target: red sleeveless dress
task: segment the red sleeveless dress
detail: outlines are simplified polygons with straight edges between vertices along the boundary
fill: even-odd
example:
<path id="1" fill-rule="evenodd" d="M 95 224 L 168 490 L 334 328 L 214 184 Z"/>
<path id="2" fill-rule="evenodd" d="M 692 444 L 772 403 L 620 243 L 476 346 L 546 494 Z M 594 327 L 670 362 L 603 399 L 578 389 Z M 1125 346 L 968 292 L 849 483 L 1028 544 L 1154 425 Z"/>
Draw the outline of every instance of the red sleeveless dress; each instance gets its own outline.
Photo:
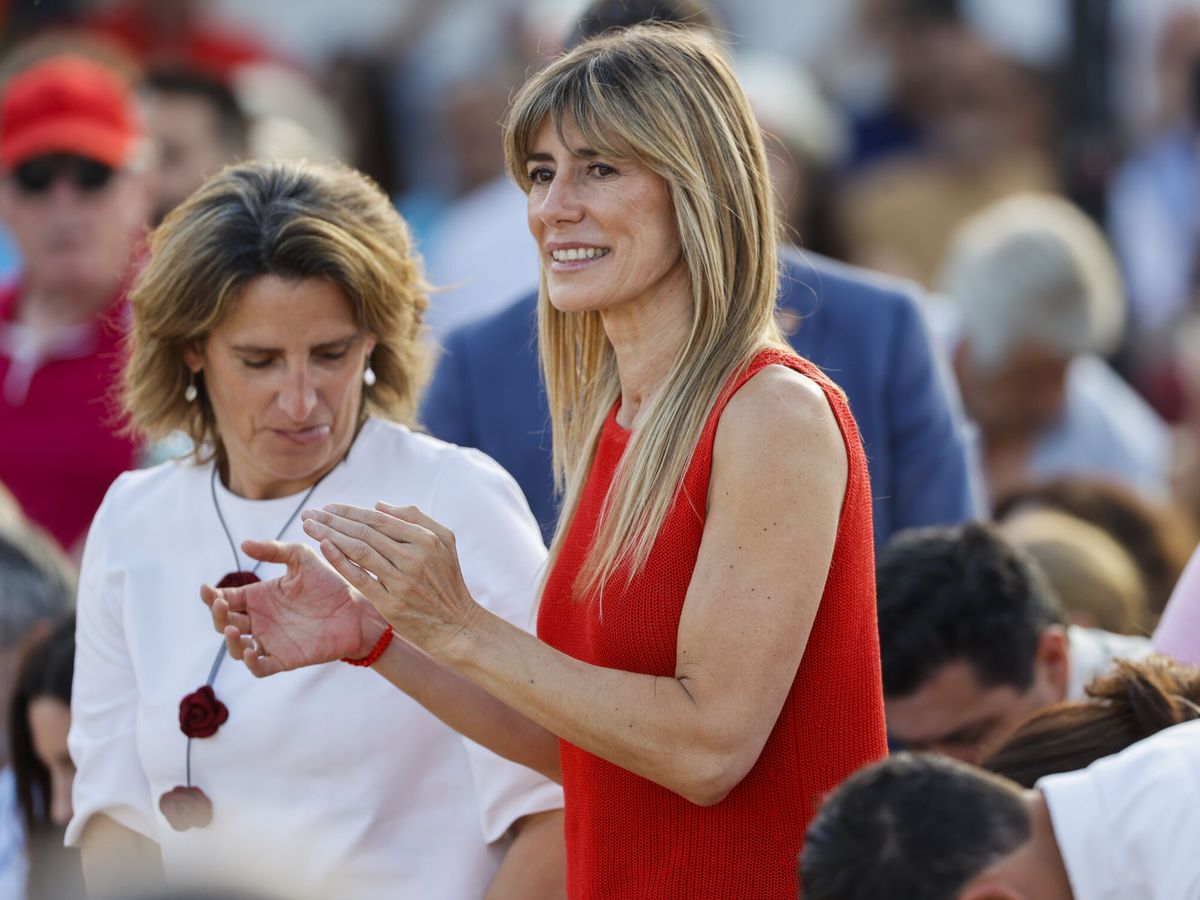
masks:
<path id="1" fill-rule="evenodd" d="M 811 363 L 781 350 L 764 350 L 726 386 L 703 430 L 699 444 L 646 565 L 626 590 L 623 575 L 612 579 L 603 590 L 603 617 L 597 600 L 585 603 L 572 597 L 572 586 L 593 538 L 598 513 L 630 434 L 615 422 L 616 407 L 605 424 L 580 502 L 544 591 L 538 619 L 539 636 L 568 655 L 598 666 L 668 677 L 675 675 L 677 629 L 704 527 L 715 431 L 729 397 L 766 365 L 780 364 L 802 373 L 822 387 L 846 441 L 848 479 L 829 576 L 801 664 L 777 722 L 755 766 L 723 801 L 707 809 L 564 741 L 559 743 L 564 783 L 569 896 L 573 898 L 797 898 L 797 861 L 805 831 L 824 795 L 861 766 L 885 756 L 886 745 L 875 600 L 871 501 L 865 455 L 844 394 Z"/>

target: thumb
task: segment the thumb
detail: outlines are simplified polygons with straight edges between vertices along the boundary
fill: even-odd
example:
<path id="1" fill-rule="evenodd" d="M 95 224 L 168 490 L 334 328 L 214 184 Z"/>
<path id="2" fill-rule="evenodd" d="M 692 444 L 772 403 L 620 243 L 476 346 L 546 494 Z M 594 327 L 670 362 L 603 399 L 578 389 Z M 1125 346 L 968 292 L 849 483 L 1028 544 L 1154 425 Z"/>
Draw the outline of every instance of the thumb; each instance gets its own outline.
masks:
<path id="1" fill-rule="evenodd" d="M 215 588 L 207 584 L 203 584 L 200 591 L 202 600 L 216 616 L 215 605 L 217 601 L 224 601 L 227 610 L 245 611 L 247 607 L 246 592 L 246 586 L 232 586 L 221 588 Z"/>
<path id="2" fill-rule="evenodd" d="M 241 549 L 251 558 L 263 562 L 289 565 L 299 561 L 299 545 L 294 543 L 287 543 L 276 541 L 265 541 L 247 540 L 242 542 Z"/>

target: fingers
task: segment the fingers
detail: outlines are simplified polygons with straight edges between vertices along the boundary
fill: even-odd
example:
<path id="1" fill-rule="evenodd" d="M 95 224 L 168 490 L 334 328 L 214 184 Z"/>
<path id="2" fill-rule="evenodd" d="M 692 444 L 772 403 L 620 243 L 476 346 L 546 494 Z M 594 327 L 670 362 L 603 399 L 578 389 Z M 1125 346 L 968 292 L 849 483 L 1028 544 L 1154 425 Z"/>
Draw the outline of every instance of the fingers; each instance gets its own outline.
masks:
<path id="1" fill-rule="evenodd" d="M 275 541 L 265 541 L 247 540 L 242 542 L 241 549 L 253 559 L 264 562 L 288 565 L 297 561 L 302 548 L 300 544 Z"/>
<path id="2" fill-rule="evenodd" d="M 391 517 L 402 520 L 431 533 L 444 543 L 452 544 L 454 540 L 453 533 L 448 529 L 421 511 L 418 507 L 412 506 L 398 507 L 381 500 L 376 503 L 375 508 Z"/>
<path id="3" fill-rule="evenodd" d="M 207 584 L 201 584 L 201 600 L 211 609 L 215 600 L 220 597 L 220 591 Z"/>
<path id="4" fill-rule="evenodd" d="M 244 664 L 255 677 L 262 678 L 284 671 L 283 667 L 275 658 L 268 655 L 260 655 L 256 656 L 249 654 L 243 658 Z"/>
<path id="5" fill-rule="evenodd" d="M 232 624 L 245 631 L 250 632 L 250 616 L 244 612 L 231 610 L 223 591 L 202 584 L 201 591 L 201 597 L 210 610 L 215 630 L 221 634 L 228 625 Z"/>
<path id="6" fill-rule="evenodd" d="M 240 660 L 243 659 L 243 645 L 241 641 L 242 633 L 236 626 L 227 625 L 219 629 L 225 638 L 226 648 L 227 652 L 231 658 Z"/>
<path id="7" fill-rule="evenodd" d="M 209 606 L 214 626 L 218 632 L 223 632 L 225 628 L 229 623 L 229 605 L 220 594 L 221 593 L 208 588 L 215 596 L 210 600 L 206 598 L 205 601 Z M 204 591 L 207 586 L 202 586 L 202 596 L 204 596 Z"/>
<path id="8" fill-rule="evenodd" d="M 233 658 L 241 661 L 255 677 L 263 678 L 285 670 L 279 661 L 264 652 L 252 635 L 245 634 L 235 627 L 229 625 L 224 632 L 228 653 Z"/>
<path id="9" fill-rule="evenodd" d="M 338 522 L 353 523 L 360 529 L 370 529 L 396 542 L 405 543 L 429 543 L 432 536 L 428 530 L 403 518 L 392 515 L 385 511 L 341 504 L 330 504 L 319 510 L 306 511 L 301 518 L 315 520 L 347 532 L 353 536 L 365 537 L 355 530 L 340 526 Z"/>
<path id="10" fill-rule="evenodd" d="M 218 589 L 202 583 L 200 594 L 203 601 L 214 613 L 214 624 L 216 623 L 214 606 L 219 602 L 223 603 L 226 609 L 240 613 L 244 613 L 247 608 L 246 586 L 227 587 Z"/>
<path id="11" fill-rule="evenodd" d="M 403 546 L 367 525 L 323 512 L 303 521 L 305 532 L 322 543 L 330 542 L 350 561 L 378 577 L 385 577 L 397 571 L 390 558 L 400 555 Z M 334 561 L 323 548 L 327 560 Z M 355 586 L 359 586 L 359 582 L 351 581 Z"/>
<path id="12" fill-rule="evenodd" d="M 332 540 L 322 540 L 320 546 L 322 553 L 333 568 L 355 589 L 374 605 L 378 606 L 378 601 L 387 595 L 386 589 L 369 572 L 346 556 Z"/>
<path id="13" fill-rule="evenodd" d="M 230 611 L 226 609 L 224 620 L 220 630 L 229 625 L 232 625 L 244 633 L 252 633 L 251 620 L 249 614 Z"/>

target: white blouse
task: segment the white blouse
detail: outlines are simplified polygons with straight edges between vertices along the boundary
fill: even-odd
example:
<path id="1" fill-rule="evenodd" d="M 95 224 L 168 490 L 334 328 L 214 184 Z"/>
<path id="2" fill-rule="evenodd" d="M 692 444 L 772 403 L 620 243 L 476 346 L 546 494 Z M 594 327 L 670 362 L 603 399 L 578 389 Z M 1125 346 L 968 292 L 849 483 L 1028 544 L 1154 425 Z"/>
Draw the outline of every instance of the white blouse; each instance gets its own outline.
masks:
<path id="1" fill-rule="evenodd" d="M 500 758 L 455 733 L 376 673 L 338 662 L 256 680 L 240 663 L 225 659 L 212 687 L 230 713 L 217 734 L 191 743 L 192 780 L 213 802 L 212 825 L 177 833 L 158 810 L 159 796 L 185 782 L 186 737 L 179 727 L 179 701 L 204 683 L 221 642 L 198 590 L 236 568 L 211 497 L 212 466 L 183 461 L 123 474 L 109 490 L 89 533 L 81 571 L 70 750 L 77 769 L 67 843 L 76 844 L 89 817 L 99 812 L 160 844 L 168 878 L 230 884 L 293 896 L 465 898 L 481 896 L 499 864 L 508 827 L 523 815 L 562 807 L 562 789 L 532 771 Z M 370 507 L 378 500 L 416 505 L 455 533 L 466 584 L 481 605 L 526 629 L 545 554 L 538 528 L 515 482 L 490 458 L 378 420 L 367 421 L 346 458 L 316 489 L 306 507 L 338 502 Z M 255 502 L 233 495 L 216 480 L 220 508 L 235 542 L 274 537 L 304 495 Z M 297 519 L 289 525 L 282 539 L 310 542 Z M 265 580 L 281 574 L 284 567 L 264 564 L 257 573 Z M 254 565 L 242 555 L 240 569 Z"/>

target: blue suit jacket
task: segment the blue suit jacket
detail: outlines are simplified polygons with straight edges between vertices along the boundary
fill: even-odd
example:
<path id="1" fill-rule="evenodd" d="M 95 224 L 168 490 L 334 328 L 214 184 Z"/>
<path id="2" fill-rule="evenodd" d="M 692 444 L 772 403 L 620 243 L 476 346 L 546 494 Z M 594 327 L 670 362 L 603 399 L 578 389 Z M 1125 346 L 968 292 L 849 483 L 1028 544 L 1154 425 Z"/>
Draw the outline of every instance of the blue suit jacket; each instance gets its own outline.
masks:
<path id="1" fill-rule="evenodd" d="M 921 314 L 913 296 L 895 281 L 784 247 L 780 307 L 787 321 L 798 323 L 789 339 L 796 352 L 820 366 L 846 392 L 865 445 L 872 488 L 876 547 L 896 531 L 912 526 L 954 523 L 977 515 L 976 484 L 968 458 L 967 431 L 945 377 L 937 368 Z M 450 335 L 421 410 L 424 423 L 433 434 L 452 443 L 475 447 L 493 457 L 517 479 L 547 537 L 553 532 L 556 510 L 551 470 L 549 416 L 540 376 L 536 342 L 536 294 L 528 295 L 496 314 L 461 327 Z"/>

